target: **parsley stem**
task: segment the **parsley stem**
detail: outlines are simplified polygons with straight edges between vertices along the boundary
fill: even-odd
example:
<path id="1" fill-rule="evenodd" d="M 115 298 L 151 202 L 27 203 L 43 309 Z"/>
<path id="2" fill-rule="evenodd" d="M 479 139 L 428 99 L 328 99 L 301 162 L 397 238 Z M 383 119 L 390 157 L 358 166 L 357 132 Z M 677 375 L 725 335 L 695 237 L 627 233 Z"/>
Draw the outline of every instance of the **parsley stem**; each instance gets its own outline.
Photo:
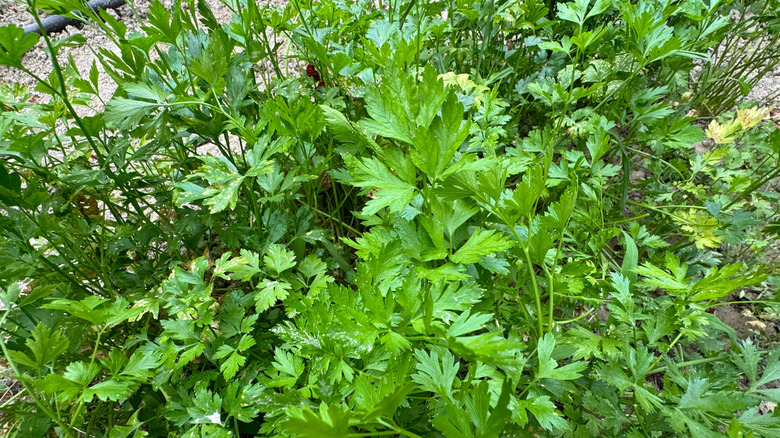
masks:
<path id="1" fill-rule="evenodd" d="M 650 214 L 646 213 L 641 215 L 629 218 L 619 220 L 611 222 L 604 224 L 607 225 L 612 226 L 628 222 L 631 222 L 639 220 L 649 216 L 649 215 Z"/>
<path id="2" fill-rule="evenodd" d="M 685 362 L 681 362 L 674 365 L 677 368 L 681 368 L 690 366 L 703 364 L 717 361 L 728 358 L 730 356 L 727 354 L 722 354 L 714 357 L 693 360 Z M 649 370 L 646 374 L 647 375 L 655 374 L 665 372 L 668 370 L 668 366 L 663 366 Z"/>
<path id="3" fill-rule="evenodd" d="M 517 397 L 519 401 L 522 397 L 537 381 L 538 379 L 539 378 L 535 377 L 533 379 Z"/>
<path id="4" fill-rule="evenodd" d="M 386 427 L 393 429 L 393 433 L 406 435 L 412 438 L 422 438 L 422 437 L 412 432 L 406 430 L 399 426 L 394 423 L 389 423 L 381 419 L 376 420 Z M 375 436 L 378 434 L 374 433 L 369 436 Z"/>
<path id="5" fill-rule="evenodd" d="M 543 328 L 541 299 L 540 292 L 529 251 L 527 246 L 522 244 L 522 240 L 511 222 L 504 217 L 505 216 L 497 211 L 495 212 L 499 217 L 507 226 L 512 233 L 517 243 L 521 245 L 523 251 L 525 256 L 525 260 L 528 264 L 528 269 L 532 284 L 535 300 L 538 336 L 541 337 L 544 332 Z M 528 222 L 530 225 L 531 219 L 529 216 Z"/>
<path id="6" fill-rule="evenodd" d="M 709 306 L 710 308 L 715 307 L 727 305 L 752 304 L 765 304 L 769 303 L 765 300 L 746 300 L 742 301 L 736 300 L 738 301 L 731 301 L 716 303 Z"/>
<path id="7" fill-rule="evenodd" d="M 92 371 L 92 368 L 95 363 L 98 350 L 100 345 L 100 341 L 103 334 L 107 327 L 103 327 L 98 330 L 97 338 L 95 342 L 95 346 L 93 352 L 90 363 L 87 369 Z M 70 425 L 71 428 L 75 428 L 75 424 L 84 406 L 85 400 L 81 399 L 78 404 L 71 420 Z"/>
<path id="8" fill-rule="evenodd" d="M 311 210 L 326 217 L 327 219 L 325 223 L 329 220 L 356 234 L 357 236 L 361 235 L 361 232 L 339 219 L 335 217 L 335 216 L 317 208 L 310 206 Z M 305 204 L 305 201 L 301 200 L 299 201 L 303 204 Z"/>
<path id="9" fill-rule="evenodd" d="M 527 247 L 523 246 L 523 251 L 525 255 L 528 265 L 528 269 L 531 279 L 533 289 L 535 297 L 535 302 L 537 314 L 537 324 L 538 336 L 540 337 L 544 334 L 543 325 L 543 321 L 541 299 L 540 292 L 530 255 Z"/>
<path id="10" fill-rule="evenodd" d="M 595 308 L 591 308 L 591 309 L 579 316 L 566 320 L 558 321 L 558 325 L 562 325 L 574 322 L 584 318 L 588 316 L 593 313 L 596 309 Z"/>

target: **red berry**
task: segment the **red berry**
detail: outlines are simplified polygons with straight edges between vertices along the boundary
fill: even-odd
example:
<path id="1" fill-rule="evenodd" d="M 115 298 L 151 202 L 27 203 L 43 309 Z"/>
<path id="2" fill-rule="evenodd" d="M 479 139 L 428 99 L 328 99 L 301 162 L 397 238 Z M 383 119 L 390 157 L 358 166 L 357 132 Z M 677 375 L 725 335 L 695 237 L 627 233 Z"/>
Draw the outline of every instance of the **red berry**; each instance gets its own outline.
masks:
<path id="1" fill-rule="evenodd" d="M 315 67 L 311 64 L 309 64 L 306 68 L 306 74 L 308 77 L 312 77 L 315 81 L 319 81 L 320 80 L 320 76 Z"/>

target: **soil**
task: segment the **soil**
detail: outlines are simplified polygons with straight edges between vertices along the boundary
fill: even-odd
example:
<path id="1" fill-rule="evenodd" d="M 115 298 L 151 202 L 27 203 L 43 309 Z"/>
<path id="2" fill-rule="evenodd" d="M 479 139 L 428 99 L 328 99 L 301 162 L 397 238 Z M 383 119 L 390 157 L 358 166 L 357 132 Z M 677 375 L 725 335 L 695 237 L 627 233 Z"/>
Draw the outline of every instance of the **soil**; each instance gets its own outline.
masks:
<path id="1" fill-rule="evenodd" d="M 100 48 L 112 48 L 114 44 L 96 28 L 88 25 L 83 25 L 78 28 L 70 25 L 62 32 L 52 35 L 53 38 L 61 38 L 80 33 L 86 39 L 86 44 L 62 48 L 57 58 L 61 65 L 65 65 L 71 57 L 75 66 L 84 77 L 88 77 L 89 71 L 96 59 L 95 52 Z M 127 25 L 128 33 L 140 29 L 152 2 L 151 0 L 134 0 L 133 5 L 135 13 L 128 4 L 107 12 Z M 21 27 L 34 21 L 28 12 L 25 4 L 16 1 L 0 0 L 0 26 L 15 24 Z M 43 50 L 45 45 L 42 38 L 37 45 L 25 55 L 22 61 L 23 65 L 39 77 L 46 78 L 52 71 L 52 64 Z M 0 82 L 25 84 L 32 91 L 35 87 L 36 81 L 24 72 L 0 65 Z M 99 73 L 99 90 L 100 98 L 104 103 L 111 98 L 116 90 L 116 85 L 97 62 Z M 225 4 L 218 0 L 205 0 L 219 23 L 227 23 L 231 21 L 232 12 Z M 258 6 L 283 6 L 287 0 L 257 0 Z M 94 102 L 91 110 L 85 109 L 86 113 L 101 111 L 103 102 Z M 166 9 L 171 7 L 173 0 L 161 0 Z M 47 99 L 43 93 L 34 93 L 35 99 Z"/>

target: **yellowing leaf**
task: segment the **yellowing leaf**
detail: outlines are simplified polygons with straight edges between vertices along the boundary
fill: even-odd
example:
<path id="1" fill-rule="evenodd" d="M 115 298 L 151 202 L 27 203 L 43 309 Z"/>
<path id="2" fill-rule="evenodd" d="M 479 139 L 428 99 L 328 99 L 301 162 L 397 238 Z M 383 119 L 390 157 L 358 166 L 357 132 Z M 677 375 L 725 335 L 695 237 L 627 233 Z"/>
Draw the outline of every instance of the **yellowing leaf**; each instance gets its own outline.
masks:
<path id="1" fill-rule="evenodd" d="M 769 108 L 759 109 L 756 107 L 745 109 L 737 110 L 737 118 L 735 119 L 741 126 L 744 131 L 758 124 L 762 120 L 769 114 Z"/>
<path id="2" fill-rule="evenodd" d="M 705 132 L 708 137 L 712 139 L 717 144 L 725 144 L 734 142 L 737 138 L 735 135 L 740 128 L 739 122 L 735 119 L 734 119 L 722 125 L 715 120 L 712 120 Z"/>
<path id="3" fill-rule="evenodd" d="M 718 248 L 724 237 L 715 234 L 718 229 L 718 220 L 705 212 L 700 210 L 691 209 L 687 212 L 683 212 L 679 216 L 675 218 L 675 222 L 681 224 L 681 229 L 685 232 L 692 236 L 698 249 L 711 248 Z"/>

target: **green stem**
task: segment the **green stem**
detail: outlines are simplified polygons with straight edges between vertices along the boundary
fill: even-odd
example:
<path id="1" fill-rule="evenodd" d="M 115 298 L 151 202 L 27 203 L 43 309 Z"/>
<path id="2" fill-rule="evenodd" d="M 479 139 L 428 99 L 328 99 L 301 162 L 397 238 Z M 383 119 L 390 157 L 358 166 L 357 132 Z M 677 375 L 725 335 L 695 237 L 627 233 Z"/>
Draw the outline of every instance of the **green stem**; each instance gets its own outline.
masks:
<path id="1" fill-rule="evenodd" d="M 558 325 L 562 325 L 574 322 L 584 318 L 588 316 L 593 313 L 596 309 L 592 308 L 585 313 L 577 317 L 566 320 L 558 321 Z"/>
<path id="2" fill-rule="evenodd" d="M 95 343 L 95 345 L 89 366 L 87 369 L 91 370 L 95 362 L 98 349 L 100 345 L 100 340 L 105 328 L 98 329 L 98 334 Z M 70 427 L 74 428 L 76 422 L 84 406 L 85 402 L 84 400 L 81 400 L 77 406 L 75 411 L 71 420 Z"/>
<path id="3" fill-rule="evenodd" d="M 535 377 L 533 379 L 525 388 L 517 397 L 518 399 L 522 399 L 522 396 L 535 384 L 538 379 L 539 378 Z"/>
<path id="4" fill-rule="evenodd" d="M 713 362 L 719 361 L 727 358 L 730 356 L 727 354 L 723 354 L 713 357 L 693 360 L 676 364 L 675 363 L 675 367 L 679 368 L 697 365 Z M 649 370 L 646 375 L 655 374 L 665 372 L 669 369 L 666 365 Z"/>
<path id="5" fill-rule="evenodd" d="M 528 269 L 532 284 L 534 294 L 536 310 L 538 336 L 542 336 L 544 332 L 543 328 L 541 299 L 541 295 L 536 276 L 528 249 L 522 242 L 521 238 L 515 229 L 515 224 L 511 223 L 503 215 L 496 211 L 497 216 L 505 223 L 512 233 L 517 243 L 521 245 L 525 256 L 525 260 L 528 265 Z M 531 224 L 531 218 L 528 216 L 528 223 Z"/>
<path id="6" fill-rule="evenodd" d="M 59 84 L 59 90 L 54 89 L 53 87 L 26 68 L 22 68 L 23 71 L 61 96 L 64 104 L 85 136 L 93 150 L 102 168 L 103 167 L 105 158 L 98 149 L 92 136 L 88 134 L 89 130 L 87 130 L 81 118 L 71 104 L 69 100 L 63 74 L 62 69 L 56 56 L 56 52 L 38 14 L 35 0 L 29 0 L 28 5 L 36 23 L 41 30 L 41 34 L 49 51 L 50 56 L 55 74 Z"/>
<path id="7" fill-rule="evenodd" d="M 744 301 L 732 301 L 717 303 L 710 306 L 711 308 L 713 307 L 717 307 L 727 305 L 751 304 L 767 304 L 771 302 L 767 300 L 746 300 Z"/>
<path id="8" fill-rule="evenodd" d="M 534 293 L 535 302 L 537 314 L 537 326 L 538 334 L 541 338 L 544 332 L 543 327 L 543 320 L 541 300 L 541 295 L 536 276 L 531 259 L 530 254 L 527 247 L 523 246 L 523 251 L 525 255 L 526 261 L 528 264 L 528 268 L 532 283 L 532 286 Z"/>
<path id="9" fill-rule="evenodd" d="M 378 422 L 384 426 L 392 429 L 397 434 L 401 434 L 406 435 L 412 438 L 422 438 L 421 436 L 407 430 L 406 430 L 394 423 L 389 423 L 385 421 L 380 418 Z M 373 433 L 372 436 L 376 436 Z"/>

